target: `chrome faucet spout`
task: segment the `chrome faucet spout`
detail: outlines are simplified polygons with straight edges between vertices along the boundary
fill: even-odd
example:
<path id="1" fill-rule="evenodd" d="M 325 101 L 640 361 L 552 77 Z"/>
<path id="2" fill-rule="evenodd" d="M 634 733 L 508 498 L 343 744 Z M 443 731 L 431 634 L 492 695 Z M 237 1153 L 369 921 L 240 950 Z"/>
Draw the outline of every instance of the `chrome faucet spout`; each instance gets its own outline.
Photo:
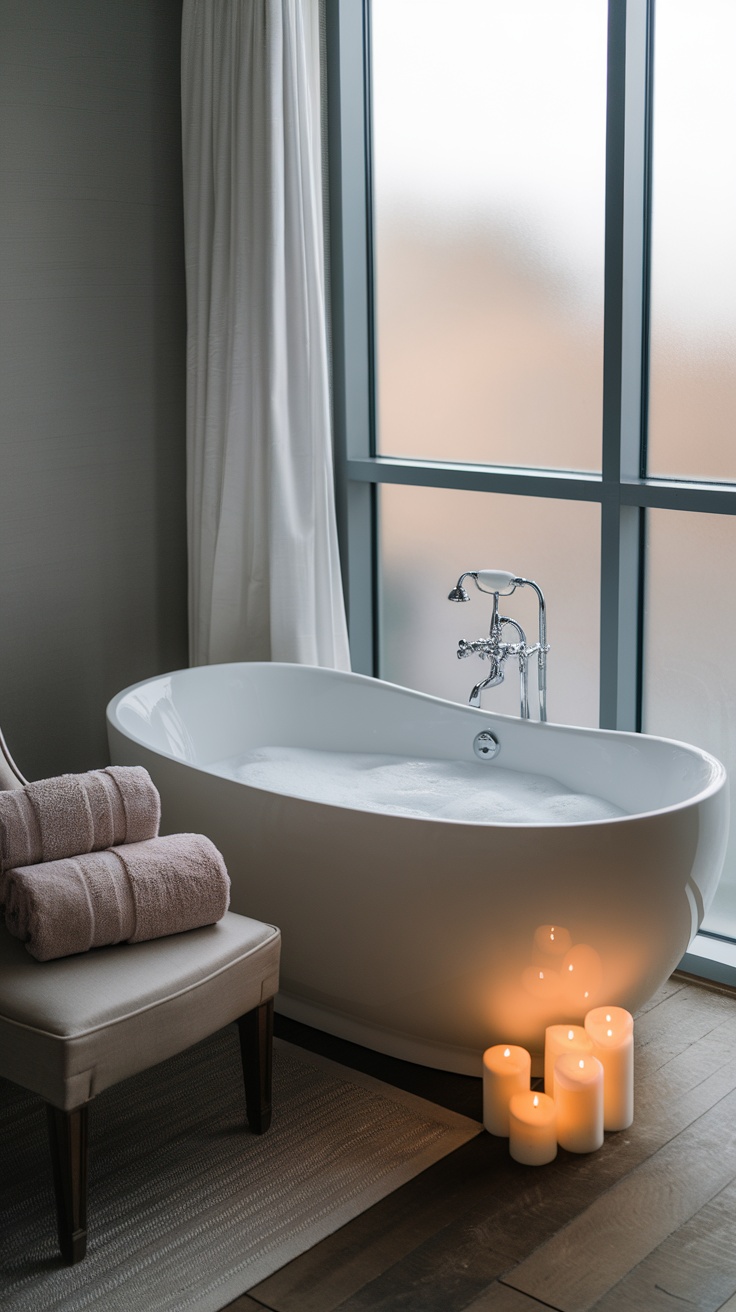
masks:
<path id="1" fill-rule="evenodd" d="M 496 667 L 495 673 L 493 669 L 488 676 L 473 687 L 468 700 L 470 706 L 476 707 L 480 708 L 480 693 L 487 688 L 494 687 L 502 683 L 504 679 L 504 675 L 503 670 Z"/>

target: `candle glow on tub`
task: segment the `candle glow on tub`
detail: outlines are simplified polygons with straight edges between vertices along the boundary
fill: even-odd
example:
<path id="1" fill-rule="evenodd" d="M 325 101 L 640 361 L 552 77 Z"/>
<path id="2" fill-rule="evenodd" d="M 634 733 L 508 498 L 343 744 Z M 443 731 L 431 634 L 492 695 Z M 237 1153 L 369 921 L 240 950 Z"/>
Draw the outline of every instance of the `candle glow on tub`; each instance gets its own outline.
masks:
<path id="1" fill-rule="evenodd" d="M 622 1007 L 611 1006 L 594 1008 L 585 1016 L 585 1029 L 592 1042 L 594 1055 L 600 1060 L 604 1070 L 604 1129 L 611 1131 L 623 1130 L 633 1123 L 634 1106 L 633 1017 Z"/>
<path id="2" fill-rule="evenodd" d="M 483 1122 L 486 1129 L 492 1134 L 504 1137 L 509 1137 L 509 1105 L 511 1097 L 515 1094 L 529 1091 L 531 1078 L 531 1057 L 527 1049 L 514 1045 L 496 1045 L 486 1050 L 483 1055 Z"/>
<path id="3" fill-rule="evenodd" d="M 565 955 L 572 946 L 572 939 L 570 933 L 566 928 L 554 925 L 539 925 L 533 934 L 532 964 L 537 967 L 550 967 L 558 970 Z"/>
<path id="4" fill-rule="evenodd" d="M 509 1152 L 514 1160 L 527 1165 L 543 1165 L 553 1160 L 557 1154 L 556 1111 L 554 1101 L 545 1094 L 526 1091 L 512 1095 L 509 1105 Z"/>
<path id="5" fill-rule="evenodd" d="M 592 1040 L 582 1025 L 559 1025 L 547 1026 L 545 1033 L 544 1078 L 545 1093 L 554 1098 L 554 1077 L 555 1063 L 558 1057 L 564 1054 L 584 1056 L 593 1052 Z"/>
<path id="6" fill-rule="evenodd" d="M 547 966 L 532 965 L 525 968 L 522 973 L 521 980 L 522 988 L 530 996 L 548 1004 L 552 1002 L 558 997 L 560 990 L 560 977 L 558 972 Z"/>
<path id="7" fill-rule="evenodd" d="M 579 1013 L 584 1008 L 590 1005 L 591 999 L 595 1002 L 599 999 L 603 975 L 603 968 L 600 954 L 589 945 L 581 943 L 573 946 L 566 954 L 560 966 L 561 981 L 566 1004 Z"/>
<path id="8" fill-rule="evenodd" d="M 585 1056 L 568 1053 L 558 1057 L 555 1063 L 554 1079 L 556 1118 L 556 1134 L 559 1145 L 571 1152 L 582 1153 L 593 1152 L 602 1146 L 604 1139 L 604 1122 L 603 1113 L 604 1079 L 603 1067 L 598 1058 L 589 1054 Z"/>

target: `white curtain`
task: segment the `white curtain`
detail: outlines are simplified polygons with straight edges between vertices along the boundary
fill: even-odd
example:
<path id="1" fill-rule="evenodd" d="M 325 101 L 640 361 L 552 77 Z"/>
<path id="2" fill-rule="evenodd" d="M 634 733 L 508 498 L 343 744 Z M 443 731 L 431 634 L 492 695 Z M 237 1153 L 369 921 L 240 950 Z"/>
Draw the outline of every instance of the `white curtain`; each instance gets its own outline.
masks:
<path id="1" fill-rule="evenodd" d="M 318 0 L 184 0 L 182 39 L 183 154 L 188 332 L 187 406 L 190 657 L 193 664 L 238 660 L 271 660 L 350 668 L 336 537 L 328 380 L 321 176 Z"/>

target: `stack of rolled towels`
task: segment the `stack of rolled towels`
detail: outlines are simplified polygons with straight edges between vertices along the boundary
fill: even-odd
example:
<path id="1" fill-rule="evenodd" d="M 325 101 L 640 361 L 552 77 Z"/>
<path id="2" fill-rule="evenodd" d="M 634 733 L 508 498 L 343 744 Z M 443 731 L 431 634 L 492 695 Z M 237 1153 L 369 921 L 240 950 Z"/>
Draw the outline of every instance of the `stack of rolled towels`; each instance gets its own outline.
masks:
<path id="1" fill-rule="evenodd" d="M 44 961 L 115 943 L 143 941 L 208 925 L 222 918 L 228 908 L 230 884 L 223 858 L 211 841 L 199 834 L 159 835 L 160 797 L 147 771 L 142 767 L 112 766 L 82 774 L 69 774 L 0 793 L 0 907 L 9 933 L 22 940 L 33 957 Z"/>

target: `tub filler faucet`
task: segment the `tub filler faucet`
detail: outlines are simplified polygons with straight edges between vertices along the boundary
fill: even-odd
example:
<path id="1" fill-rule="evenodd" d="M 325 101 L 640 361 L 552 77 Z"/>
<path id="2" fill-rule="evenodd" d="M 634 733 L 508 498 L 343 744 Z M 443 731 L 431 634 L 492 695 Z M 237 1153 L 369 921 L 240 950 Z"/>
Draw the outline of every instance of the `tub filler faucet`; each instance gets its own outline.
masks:
<path id="1" fill-rule="evenodd" d="M 518 661 L 520 676 L 520 716 L 529 719 L 529 659 L 536 653 L 539 709 L 539 721 L 546 721 L 546 659 L 549 649 L 546 639 L 546 606 L 542 591 L 535 582 L 498 569 L 464 572 L 448 595 L 448 601 L 466 602 L 471 599 L 463 584 L 465 579 L 472 578 L 478 590 L 492 596 L 492 611 L 488 637 L 470 641 L 459 639 L 457 654 L 458 660 L 474 655 L 490 662 L 490 673 L 473 687 L 469 697 L 469 705 L 480 708 L 480 694 L 484 689 L 497 686 L 504 681 L 506 660 L 512 658 Z M 528 645 L 524 631 L 516 621 L 499 613 L 499 598 L 511 596 L 518 586 L 533 588 L 538 600 L 538 642 Z M 506 629 L 512 629 L 516 640 L 509 642 L 505 640 Z"/>

